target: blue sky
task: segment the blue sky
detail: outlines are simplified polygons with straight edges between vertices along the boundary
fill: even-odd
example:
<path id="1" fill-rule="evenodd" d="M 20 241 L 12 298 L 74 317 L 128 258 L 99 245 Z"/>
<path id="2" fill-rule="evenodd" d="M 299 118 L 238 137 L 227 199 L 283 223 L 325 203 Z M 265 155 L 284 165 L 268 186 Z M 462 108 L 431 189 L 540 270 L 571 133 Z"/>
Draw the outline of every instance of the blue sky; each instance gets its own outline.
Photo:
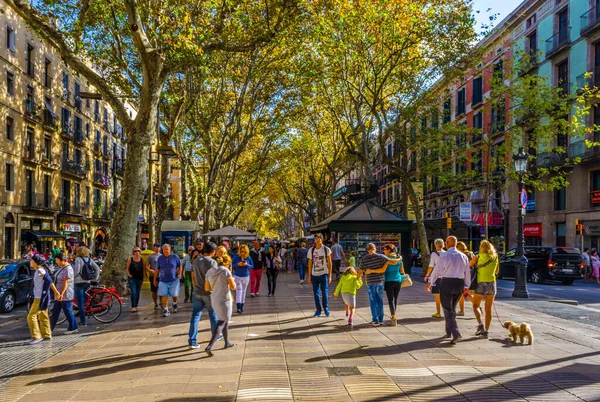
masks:
<path id="1" fill-rule="evenodd" d="M 499 23 L 509 14 L 521 4 L 523 0 L 474 0 L 474 4 L 473 9 L 481 12 L 475 15 L 477 22 L 477 30 L 481 32 L 481 24 L 489 24 L 489 16 L 497 13 L 499 14 L 494 23 L 496 25 Z M 486 10 L 490 9 L 490 11 Z"/>

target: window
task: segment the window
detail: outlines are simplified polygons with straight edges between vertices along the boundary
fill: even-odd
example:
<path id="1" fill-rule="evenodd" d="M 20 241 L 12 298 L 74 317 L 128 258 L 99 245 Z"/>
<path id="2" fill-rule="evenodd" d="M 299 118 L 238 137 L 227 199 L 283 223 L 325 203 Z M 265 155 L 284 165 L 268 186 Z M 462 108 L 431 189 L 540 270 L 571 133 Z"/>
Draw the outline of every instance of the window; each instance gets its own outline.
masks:
<path id="1" fill-rule="evenodd" d="M 14 120 L 11 116 L 6 116 L 6 136 L 7 140 L 9 140 L 14 141 L 15 137 L 14 130 Z"/>
<path id="2" fill-rule="evenodd" d="M 457 109 L 456 113 L 457 115 L 461 115 L 465 113 L 466 111 L 466 90 L 467 89 L 463 88 L 462 89 L 458 91 L 457 100 Z"/>
<path id="3" fill-rule="evenodd" d="M 557 82 L 557 87 L 561 89 L 561 95 L 565 95 L 569 94 L 569 64 L 567 59 L 556 66 Z"/>
<path id="4" fill-rule="evenodd" d="M 89 205 L 90 199 L 90 187 L 88 186 L 86 186 L 85 199 L 85 203 Z"/>
<path id="5" fill-rule="evenodd" d="M 456 167 L 455 171 L 457 175 L 461 173 L 462 173 L 466 172 L 467 168 L 467 162 L 465 157 L 458 157 L 455 163 Z"/>
<path id="6" fill-rule="evenodd" d="M 63 72 L 62 87 L 63 85 L 63 98 L 68 104 L 69 100 L 69 77 L 67 73 Z"/>
<path id="7" fill-rule="evenodd" d="M 15 189 L 14 172 L 14 165 L 10 163 L 6 163 L 5 166 L 5 172 L 6 176 L 5 179 L 6 187 L 6 191 L 14 191 Z"/>
<path id="8" fill-rule="evenodd" d="M 387 147 L 387 157 L 390 158 L 393 156 L 392 153 L 392 144 L 388 144 Z M 104 143 L 105 149 L 107 145 L 107 138 L 108 137 L 104 136 Z M 106 148 L 105 150 L 106 152 Z"/>
<path id="9" fill-rule="evenodd" d="M 527 29 L 531 28 L 537 21 L 537 15 L 534 13 L 532 16 L 527 19 L 526 26 Z"/>
<path id="10" fill-rule="evenodd" d="M 90 138 L 90 124 L 88 123 L 86 123 L 85 130 L 85 136 L 86 138 Z"/>
<path id="11" fill-rule="evenodd" d="M 45 174 L 43 180 L 43 187 L 44 207 L 49 208 L 50 206 L 51 183 L 51 179 L 50 175 Z"/>
<path id="12" fill-rule="evenodd" d="M 62 149 L 62 151 L 63 159 L 68 160 L 69 158 L 69 146 L 67 142 L 63 142 Z"/>
<path id="13" fill-rule="evenodd" d="M 556 189 L 554 192 L 554 210 L 557 211 L 565 210 L 566 208 L 566 188 L 562 187 L 564 188 Z"/>
<path id="14" fill-rule="evenodd" d="M 459 128 L 456 139 L 456 145 L 458 149 L 458 152 L 461 152 L 460 148 L 466 145 L 467 145 L 467 130 L 466 121 L 463 121 L 463 122 L 459 124 Z"/>
<path id="15" fill-rule="evenodd" d="M 74 118 L 74 130 L 75 140 L 78 141 L 82 142 L 83 140 L 82 122 L 81 118 L 77 115 L 75 115 Z"/>
<path id="16" fill-rule="evenodd" d="M 566 223 L 557 223 L 556 226 L 556 246 L 563 247 L 567 246 L 566 245 Z"/>
<path id="17" fill-rule="evenodd" d="M 537 41 L 537 31 L 533 31 L 527 38 L 528 53 L 530 57 L 530 60 L 535 57 L 538 50 Z"/>
<path id="18" fill-rule="evenodd" d="M 48 159 L 49 161 L 51 158 L 52 152 L 51 141 L 51 137 L 49 136 L 45 136 L 44 139 L 44 147 L 43 152 L 44 158 Z"/>
<path id="19" fill-rule="evenodd" d="M 82 163 L 82 151 L 79 149 L 75 148 L 74 151 L 74 163 L 78 165 L 81 165 Z"/>
<path id="20" fill-rule="evenodd" d="M 30 44 L 28 42 L 26 50 L 26 72 L 29 77 L 34 77 L 35 73 L 34 68 L 34 47 Z"/>
<path id="21" fill-rule="evenodd" d="M 7 26 L 6 31 L 7 34 L 6 39 L 6 46 L 10 51 L 14 53 L 15 51 L 15 33 L 13 28 L 9 26 Z"/>
<path id="22" fill-rule="evenodd" d="M 62 108 L 61 115 L 62 119 L 61 120 L 62 128 L 63 132 L 68 133 L 72 132 L 71 131 L 71 126 L 70 117 L 71 113 L 70 110 L 66 109 L 67 108 Z"/>
<path id="23" fill-rule="evenodd" d="M 472 105 L 476 105 L 482 102 L 483 100 L 483 78 L 481 77 L 477 77 L 479 78 L 474 79 L 472 85 L 473 85 L 472 104 Z"/>
<path id="24" fill-rule="evenodd" d="M 496 84 L 497 85 L 502 84 L 502 83 L 504 79 L 504 73 L 503 60 L 499 60 L 495 65 L 494 63 L 493 72 L 493 79 Z"/>
<path id="25" fill-rule="evenodd" d="M 473 115 L 473 123 L 472 138 L 472 142 L 475 143 L 479 141 L 481 141 L 483 134 L 483 115 L 482 111 L 479 111 L 479 112 Z"/>
<path id="26" fill-rule="evenodd" d="M 47 58 L 45 58 L 44 63 L 44 86 L 47 88 L 51 88 L 51 62 L 52 61 Z"/>
<path id="27" fill-rule="evenodd" d="M 15 86 L 14 78 L 14 74 L 11 72 L 7 71 L 6 79 L 7 91 L 8 95 L 14 95 L 15 89 L 14 84 Z"/>
<path id="28" fill-rule="evenodd" d="M 506 163 L 504 145 L 504 141 L 503 141 L 493 144 L 492 149 L 492 155 L 491 153 L 492 158 L 493 168 L 495 172 L 504 171 Z"/>
<path id="29" fill-rule="evenodd" d="M 99 123 L 100 119 L 99 108 L 99 104 L 98 100 L 95 100 L 94 107 L 94 121 L 97 123 Z"/>
<path id="30" fill-rule="evenodd" d="M 479 173 L 482 173 L 483 167 L 483 154 L 481 149 L 479 149 L 471 153 L 471 170 L 475 171 Z"/>
<path id="31" fill-rule="evenodd" d="M 27 159 L 31 159 L 35 158 L 35 150 L 34 137 L 35 133 L 33 128 L 28 126 L 26 129 L 25 146 L 26 157 Z"/>
<path id="32" fill-rule="evenodd" d="M 79 183 L 75 183 L 74 185 L 73 194 L 74 206 L 77 208 L 79 208 L 80 200 L 80 185 Z"/>
<path id="33" fill-rule="evenodd" d="M 95 159 L 94 162 L 95 172 L 101 172 L 102 170 L 102 164 L 100 160 L 99 159 Z"/>
<path id="34" fill-rule="evenodd" d="M 442 119 L 443 124 L 445 124 L 451 121 L 451 99 L 449 98 L 444 102 L 443 109 L 443 121 Z"/>
<path id="35" fill-rule="evenodd" d="M 77 82 L 75 82 L 74 85 L 74 105 L 81 113 L 81 108 L 82 104 L 80 96 L 80 84 Z"/>
<path id="36" fill-rule="evenodd" d="M 505 128 L 505 103 L 504 98 L 502 101 L 496 102 L 492 105 L 492 132 L 494 133 L 503 132 Z"/>

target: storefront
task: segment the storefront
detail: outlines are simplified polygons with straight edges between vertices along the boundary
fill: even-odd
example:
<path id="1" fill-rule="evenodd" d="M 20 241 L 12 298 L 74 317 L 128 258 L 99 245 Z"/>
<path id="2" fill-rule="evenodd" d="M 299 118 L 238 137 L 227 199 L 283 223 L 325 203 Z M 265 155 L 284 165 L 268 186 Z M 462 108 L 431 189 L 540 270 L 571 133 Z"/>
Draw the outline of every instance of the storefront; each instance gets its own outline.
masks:
<path id="1" fill-rule="evenodd" d="M 583 233 L 584 237 L 583 238 L 584 248 L 590 248 L 590 249 L 594 248 L 598 249 L 600 246 L 600 221 L 583 221 Z"/>
<path id="2" fill-rule="evenodd" d="M 200 230 L 198 222 L 192 221 L 185 221 L 165 220 L 161 226 L 161 244 L 170 244 L 174 253 L 182 258 L 187 251 L 188 246 L 193 245 L 195 238 L 199 236 Z"/>
<path id="3" fill-rule="evenodd" d="M 534 223 L 532 224 L 524 224 L 523 230 L 525 241 L 526 246 L 542 246 L 542 223 Z"/>
<path id="4" fill-rule="evenodd" d="M 73 253 L 76 245 L 84 240 L 85 236 L 85 231 L 80 223 L 65 223 L 62 228 L 62 232 L 65 237 L 65 248 L 69 254 Z"/>
<path id="5" fill-rule="evenodd" d="M 44 253 L 44 251 L 52 249 L 53 244 L 64 239 L 64 236 L 54 230 L 54 222 L 53 218 L 47 217 L 42 218 L 36 217 L 20 216 L 20 252 L 23 252 L 26 245 L 33 245 L 39 253 Z"/>

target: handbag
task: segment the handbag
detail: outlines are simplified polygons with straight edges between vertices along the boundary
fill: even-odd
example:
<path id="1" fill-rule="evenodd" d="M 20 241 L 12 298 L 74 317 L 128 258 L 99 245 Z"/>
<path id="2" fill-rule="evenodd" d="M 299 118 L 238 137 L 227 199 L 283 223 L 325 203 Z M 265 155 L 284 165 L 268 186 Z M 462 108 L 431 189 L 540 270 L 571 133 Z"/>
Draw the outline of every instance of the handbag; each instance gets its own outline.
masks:
<path id="1" fill-rule="evenodd" d="M 413 284 L 412 280 L 408 274 L 404 274 L 406 275 L 403 275 L 403 279 L 401 283 L 401 288 L 409 287 L 413 285 Z"/>
<path id="2" fill-rule="evenodd" d="M 471 277 L 471 283 L 469 287 L 469 290 L 476 290 L 478 284 L 477 275 L 477 270 L 478 268 L 482 268 L 486 266 L 495 261 L 497 257 L 494 258 L 489 260 L 484 264 L 480 266 L 477 265 L 477 264 L 473 267 Z"/>

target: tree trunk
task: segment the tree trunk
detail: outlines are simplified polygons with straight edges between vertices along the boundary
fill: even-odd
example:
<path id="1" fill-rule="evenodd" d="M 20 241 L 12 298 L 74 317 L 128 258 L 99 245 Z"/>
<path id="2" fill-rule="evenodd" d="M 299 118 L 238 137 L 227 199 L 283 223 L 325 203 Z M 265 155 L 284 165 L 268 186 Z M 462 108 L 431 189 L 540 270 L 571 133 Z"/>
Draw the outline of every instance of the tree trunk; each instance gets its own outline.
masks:
<path id="1" fill-rule="evenodd" d="M 414 190 L 409 180 L 404 179 L 403 183 L 406 189 L 406 192 L 415 212 L 416 223 L 420 246 L 422 258 L 422 263 L 424 268 L 428 266 L 430 253 L 428 246 L 428 240 L 424 222 L 423 211 L 420 206 L 420 202 L 419 198 L 417 194 Z M 404 175 L 407 177 L 409 175 Z"/>
<path id="2" fill-rule="evenodd" d="M 183 158 L 180 163 L 181 189 L 181 198 L 180 213 L 182 220 L 191 220 L 190 215 L 189 211 L 190 211 L 189 205 L 188 194 L 188 188 L 187 169 L 187 165 Z"/>
<path id="3" fill-rule="evenodd" d="M 155 235 L 158 242 L 161 237 L 161 228 L 162 222 L 166 220 L 168 216 L 169 198 L 170 161 L 167 157 L 161 156 L 161 168 L 157 194 L 156 211 L 156 218 Z"/>

